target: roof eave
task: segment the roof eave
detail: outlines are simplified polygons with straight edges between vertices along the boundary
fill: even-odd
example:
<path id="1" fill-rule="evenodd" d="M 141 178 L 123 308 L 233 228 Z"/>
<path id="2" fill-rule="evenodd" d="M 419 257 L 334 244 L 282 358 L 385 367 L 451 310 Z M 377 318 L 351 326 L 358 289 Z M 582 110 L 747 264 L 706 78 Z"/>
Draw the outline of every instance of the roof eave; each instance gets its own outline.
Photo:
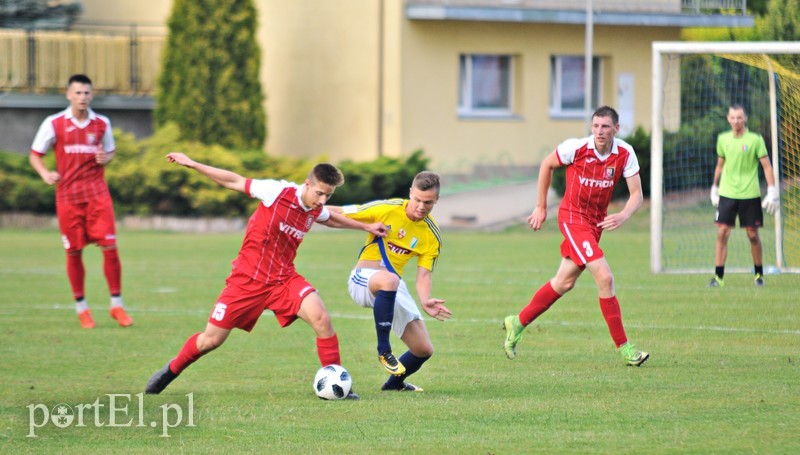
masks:
<path id="1" fill-rule="evenodd" d="M 411 20 L 443 20 L 526 23 L 581 24 L 586 23 L 586 11 L 568 10 L 556 10 L 513 8 L 470 7 L 435 5 L 406 5 L 406 17 Z M 755 19 L 751 16 L 735 15 L 706 15 L 630 12 L 623 13 L 611 12 L 595 12 L 593 20 L 595 25 L 651 26 L 656 27 L 752 27 Z"/>

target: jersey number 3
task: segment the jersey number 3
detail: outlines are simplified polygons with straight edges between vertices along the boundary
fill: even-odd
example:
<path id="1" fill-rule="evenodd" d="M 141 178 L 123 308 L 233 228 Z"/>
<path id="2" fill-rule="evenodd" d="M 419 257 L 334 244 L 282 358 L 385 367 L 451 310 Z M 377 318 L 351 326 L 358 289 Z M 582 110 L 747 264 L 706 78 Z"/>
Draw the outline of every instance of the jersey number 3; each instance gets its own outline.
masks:
<path id="1" fill-rule="evenodd" d="M 585 255 L 588 257 L 592 257 L 594 253 L 590 243 L 591 242 L 585 241 L 581 244 L 584 250 Z"/>

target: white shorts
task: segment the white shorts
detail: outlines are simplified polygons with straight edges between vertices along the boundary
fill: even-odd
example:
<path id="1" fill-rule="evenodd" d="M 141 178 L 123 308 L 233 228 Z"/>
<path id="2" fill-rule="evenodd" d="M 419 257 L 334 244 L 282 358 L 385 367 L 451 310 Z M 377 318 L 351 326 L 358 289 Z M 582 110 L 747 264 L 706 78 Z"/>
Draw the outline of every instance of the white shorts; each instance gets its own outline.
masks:
<path id="1" fill-rule="evenodd" d="M 415 320 L 422 320 L 422 316 L 415 301 L 408 291 L 405 281 L 401 279 L 397 292 L 396 297 L 392 326 L 392 330 L 398 337 L 402 337 L 407 324 Z M 375 296 L 370 292 L 368 284 L 370 277 L 381 270 L 375 269 L 355 269 L 351 272 L 348 284 L 348 290 L 353 301 L 357 304 L 363 307 L 370 308 L 374 307 Z"/>

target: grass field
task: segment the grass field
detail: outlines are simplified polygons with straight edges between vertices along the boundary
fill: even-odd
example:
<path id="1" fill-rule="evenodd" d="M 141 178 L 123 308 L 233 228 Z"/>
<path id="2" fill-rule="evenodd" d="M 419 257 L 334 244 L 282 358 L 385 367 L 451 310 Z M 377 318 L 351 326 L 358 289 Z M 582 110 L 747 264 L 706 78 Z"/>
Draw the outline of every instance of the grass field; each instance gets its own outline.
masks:
<path id="1" fill-rule="evenodd" d="M 625 367 L 614 350 L 598 307 L 595 287 L 589 275 L 581 278 L 575 289 L 528 329 L 512 362 L 502 354 L 501 319 L 525 306 L 533 292 L 556 270 L 559 236 L 552 226 L 537 234 L 520 227 L 501 233 L 446 233 L 442 258 L 434 277 L 434 295 L 445 299 L 455 316 L 448 322 L 427 321 L 437 353 L 411 381 L 426 389 L 421 395 L 379 392 L 384 376 L 375 356 L 371 312 L 351 304 L 344 285 L 363 236 L 350 232 L 315 232 L 308 236 L 298 256 L 298 268 L 322 292 L 340 339 L 344 363 L 353 376 L 360 402 L 323 402 L 314 396 L 310 383 L 318 367 L 312 331 L 302 322 L 281 330 L 271 314 L 265 314 L 251 334 L 235 331 L 224 346 L 195 363 L 160 396 L 141 396 L 146 380 L 178 351 L 188 336 L 202 329 L 241 241 L 241 234 L 190 235 L 171 233 L 121 231 L 124 297 L 136 325 L 123 330 L 110 319 L 99 250 L 86 250 L 87 296 L 98 324 L 96 330 L 80 330 L 73 308 L 56 231 L 0 231 L 0 384 L 0 453 L 422 453 L 485 454 L 550 453 L 800 453 L 800 278 L 795 275 L 768 276 L 767 287 L 755 290 L 750 275 L 728 275 L 724 289 L 706 289 L 706 275 L 650 275 L 647 218 L 644 212 L 620 231 L 606 234 L 602 242 L 617 279 L 617 288 L 629 337 L 653 356 L 642 368 Z M 68 405 L 74 419 L 69 426 L 48 414 L 59 402 Z M 83 425 L 77 425 L 78 408 L 83 409 Z"/>

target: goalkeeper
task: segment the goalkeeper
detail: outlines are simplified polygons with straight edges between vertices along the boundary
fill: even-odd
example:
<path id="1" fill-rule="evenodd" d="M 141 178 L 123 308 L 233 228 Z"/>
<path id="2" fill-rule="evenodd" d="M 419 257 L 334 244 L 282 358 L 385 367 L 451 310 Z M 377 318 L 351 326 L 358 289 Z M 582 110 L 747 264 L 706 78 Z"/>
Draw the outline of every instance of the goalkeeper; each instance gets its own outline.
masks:
<path id="1" fill-rule="evenodd" d="M 751 245 L 751 249 L 754 266 L 754 284 L 759 287 L 764 285 L 763 273 L 762 244 L 757 230 L 764 225 L 762 207 L 772 216 L 781 204 L 764 140 L 759 134 L 749 131 L 746 126 L 747 116 L 742 105 L 735 104 L 729 108 L 727 119 L 732 130 L 718 135 L 717 148 L 718 158 L 710 195 L 713 206 L 717 208 L 715 218 L 718 231 L 715 247 L 715 274 L 707 287 L 722 287 L 730 233 L 738 215 L 740 227 L 744 227 Z M 762 202 L 759 183 L 758 168 L 759 162 L 763 168 L 768 185 L 767 193 Z"/>

